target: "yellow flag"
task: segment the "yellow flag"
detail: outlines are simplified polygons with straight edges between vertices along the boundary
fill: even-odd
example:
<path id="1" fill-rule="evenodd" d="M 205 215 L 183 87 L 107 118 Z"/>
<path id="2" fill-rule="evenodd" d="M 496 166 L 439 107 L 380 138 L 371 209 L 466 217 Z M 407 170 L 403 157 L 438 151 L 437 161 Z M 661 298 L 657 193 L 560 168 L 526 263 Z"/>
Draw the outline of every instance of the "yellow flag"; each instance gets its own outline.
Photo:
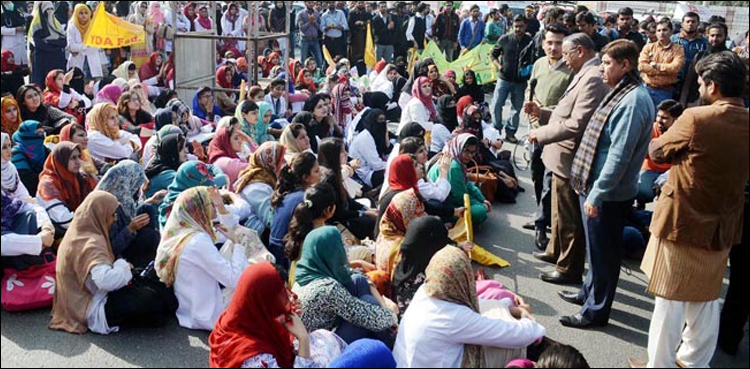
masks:
<path id="1" fill-rule="evenodd" d="M 109 14 L 105 11 L 103 2 L 100 2 L 96 12 L 93 17 L 91 26 L 83 37 L 84 44 L 91 47 L 107 49 L 114 49 L 144 43 L 146 39 L 146 33 L 142 26 L 136 25 L 123 20 L 113 15 Z"/>
<path id="2" fill-rule="evenodd" d="M 326 62 L 329 66 L 330 67 L 334 67 L 336 64 L 333 59 L 329 51 L 325 45 L 323 45 L 322 52 L 323 52 L 323 56 Z"/>
<path id="3" fill-rule="evenodd" d="M 378 62 L 375 49 L 373 37 L 371 31 L 371 26 L 368 22 L 367 29 L 366 37 L 365 58 L 365 62 L 366 66 L 371 68 L 375 66 Z"/>

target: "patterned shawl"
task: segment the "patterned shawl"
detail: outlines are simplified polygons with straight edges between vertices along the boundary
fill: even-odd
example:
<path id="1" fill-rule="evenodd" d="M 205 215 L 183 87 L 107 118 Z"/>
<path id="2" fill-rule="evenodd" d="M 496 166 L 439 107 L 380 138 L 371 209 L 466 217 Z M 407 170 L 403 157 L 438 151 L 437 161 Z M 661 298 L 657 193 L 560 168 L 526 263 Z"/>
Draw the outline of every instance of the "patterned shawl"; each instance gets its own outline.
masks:
<path id="1" fill-rule="evenodd" d="M 399 252 L 401 244 L 411 221 L 425 215 L 425 209 L 422 201 L 414 189 L 410 189 L 394 196 L 390 204 L 387 208 L 380 222 L 378 239 L 375 246 L 376 250 L 376 265 L 378 269 L 386 272 L 388 276 L 391 276 L 400 258 Z"/>
<path id="2" fill-rule="evenodd" d="M 129 160 L 125 160 L 120 162 L 108 170 L 97 186 L 97 190 L 105 191 L 114 195 L 118 200 L 125 214 L 129 219 L 133 219 L 136 215 L 137 205 L 135 198 L 140 192 L 142 186 L 146 180 L 146 176 L 141 166 L 136 162 Z"/>
<path id="3" fill-rule="evenodd" d="M 285 157 L 286 148 L 278 142 L 266 142 L 260 146 L 250 158 L 248 168 L 241 172 L 237 181 L 234 186 L 235 191 L 239 193 L 248 185 L 255 182 L 259 182 L 267 184 L 272 188 L 276 188 L 277 178 L 278 174 L 285 163 Z"/>

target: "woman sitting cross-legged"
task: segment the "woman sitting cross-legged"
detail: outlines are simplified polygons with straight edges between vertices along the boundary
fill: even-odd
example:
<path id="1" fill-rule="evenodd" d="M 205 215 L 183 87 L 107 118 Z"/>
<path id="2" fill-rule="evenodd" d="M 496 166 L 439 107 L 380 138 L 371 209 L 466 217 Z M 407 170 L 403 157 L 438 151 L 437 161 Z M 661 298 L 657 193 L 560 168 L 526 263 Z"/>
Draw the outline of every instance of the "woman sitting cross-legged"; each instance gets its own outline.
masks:
<path id="1" fill-rule="evenodd" d="M 357 174 L 364 183 L 371 188 L 375 188 L 379 187 L 383 184 L 387 164 L 385 159 L 388 155 L 391 148 L 388 135 L 386 113 L 378 109 L 374 109 L 365 118 L 365 123 L 360 133 L 355 137 L 351 146 L 351 158 L 360 160 L 361 164 L 360 168 L 356 170 Z"/>
<path id="2" fill-rule="evenodd" d="M 237 225 L 237 221 L 225 207 L 223 200 L 216 189 L 205 187 L 194 187 L 183 192 L 177 199 L 164 229 L 155 260 L 155 269 L 161 281 L 169 287 L 173 286 L 179 305 L 176 314 L 181 326 L 190 329 L 211 330 L 225 307 L 221 286 L 228 288 L 235 288 L 242 272 L 248 265 L 243 246 L 236 244 L 230 261 L 224 258 L 216 247 L 217 236 L 213 221 L 217 214 L 221 224 L 218 228 L 227 238 L 236 242 L 233 230 Z"/>
<path id="3" fill-rule="evenodd" d="M 81 147 L 68 141 L 57 144 L 51 155 L 47 159 L 44 166 L 44 171 L 39 175 L 40 180 L 36 197 L 39 205 L 45 208 L 55 226 L 58 238 L 62 237 L 73 221 L 75 213 L 84 200 L 96 187 L 97 181 L 93 176 L 81 171 Z"/>
<path id="4" fill-rule="evenodd" d="M 487 201 L 479 188 L 467 178 L 467 169 L 466 165 L 470 163 L 479 150 L 480 141 L 474 136 L 470 134 L 465 133 L 457 136 L 452 139 L 447 143 L 445 155 L 449 155 L 452 159 L 448 180 L 451 185 L 451 193 L 449 197 L 449 205 L 456 207 L 464 206 L 464 194 L 469 194 L 471 201 L 471 210 L 472 220 L 474 224 L 480 224 L 487 219 L 487 214 L 491 209 L 491 204 Z M 428 176 L 432 182 L 437 181 L 440 175 L 440 170 L 437 166 L 433 166 L 430 171 Z"/>
<path id="5" fill-rule="evenodd" d="M 144 202 L 139 203 L 141 188 L 146 180 L 146 175 L 139 164 L 129 160 L 125 160 L 112 167 L 97 185 L 97 190 L 105 191 L 116 196 L 120 204 L 117 210 L 117 220 L 110 230 L 110 239 L 115 256 L 121 256 L 136 267 L 144 267 L 154 260 L 160 239 L 158 220 L 155 207 L 166 194 L 167 190 L 162 190 Z"/>
<path id="6" fill-rule="evenodd" d="M 118 202 L 115 196 L 102 191 L 93 191 L 86 199 L 77 211 L 75 219 L 59 247 L 56 269 L 57 281 L 51 321 L 48 328 L 81 334 L 89 330 L 96 333 L 105 334 L 117 332 L 119 328 L 143 326 L 148 327 L 162 326 L 173 313 L 174 299 L 170 297 L 167 289 L 129 283 L 133 278 L 132 266 L 123 259 L 115 259 L 109 239 L 109 230 L 115 221 Z"/>
<path id="7" fill-rule="evenodd" d="M 320 330 L 308 333 L 295 308 L 294 303 L 281 277 L 272 264 L 266 262 L 249 266 L 241 276 L 231 301 L 218 320 L 209 338 L 210 354 L 210 366 L 216 368 L 325 368 L 342 353 L 347 344 L 331 332 Z M 295 350 L 295 339 L 299 348 Z"/>
<path id="8" fill-rule="evenodd" d="M 422 367 L 469 368 L 480 368 L 485 366 L 483 346 L 510 348 L 525 348 L 546 335 L 546 329 L 537 323 L 533 319 L 525 310 L 511 309 L 515 319 L 510 321 L 483 317 L 480 312 L 471 261 L 466 251 L 455 247 L 445 247 L 434 255 L 426 270 L 426 281 L 415 294 L 401 321 L 394 350 L 394 355 L 399 367 L 414 368 Z"/>
<path id="9" fill-rule="evenodd" d="M 180 166 L 188 160 L 188 156 L 185 136 L 178 127 L 170 126 L 165 126 L 157 135 L 158 140 L 152 158 L 146 166 L 145 171 L 148 181 L 148 187 L 144 192 L 145 197 L 150 197 L 160 190 L 167 189 L 172 182 Z"/>
<path id="10" fill-rule="evenodd" d="M 324 329 L 333 331 L 348 343 L 364 338 L 377 338 L 390 346 L 393 340 L 391 329 L 396 322 L 397 307 L 389 300 L 384 300 L 363 275 L 352 275 L 340 233 L 335 227 L 326 226 L 314 230 L 308 234 L 303 245 L 301 258 L 296 266 L 294 291 L 299 296 L 303 312 L 301 318 L 306 327 L 311 330 Z"/>

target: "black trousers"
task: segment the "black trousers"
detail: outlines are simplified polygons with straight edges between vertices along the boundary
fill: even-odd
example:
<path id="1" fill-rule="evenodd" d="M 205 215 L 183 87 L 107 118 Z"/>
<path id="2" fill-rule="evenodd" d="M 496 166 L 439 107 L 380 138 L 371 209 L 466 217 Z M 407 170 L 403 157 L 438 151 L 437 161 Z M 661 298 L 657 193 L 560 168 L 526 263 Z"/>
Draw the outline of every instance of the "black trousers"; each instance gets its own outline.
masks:
<path id="1" fill-rule="evenodd" d="M 144 277 L 136 275 L 128 286 L 109 293 L 107 302 L 105 306 L 105 314 L 109 325 L 124 328 L 155 328 L 164 326 L 177 310 L 178 303 L 172 289 L 167 287 L 159 281 L 152 269 L 148 276 Z"/>
<path id="2" fill-rule="evenodd" d="M 535 222 L 536 229 L 540 231 L 545 231 L 551 224 L 551 202 L 552 174 L 545 166 L 542 159 L 543 147 L 535 144 L 535 149 L 533 153 L 531 166 L 532 178 L 534 184 L 536 200 L 538 208 L 537 215 Z"/>
<path id="3" fill-rule="evenodd" d="M 742 240 L 742 244 L 734 246 L 730 254 L 731 265 L 729 286 L 722 312 L 720 324 L 719 345 L 723 348 L 736 349 L 742 340 L 744 335 L 744 327 L 750 315 L 750 304 L 746 297 L 748 289 L 748 282 L 750 268 L 748 266 L 748 250 L 750 234 L 750 220 L 748 212 L 748 205 L 745 204 L 744 224 Z"/>

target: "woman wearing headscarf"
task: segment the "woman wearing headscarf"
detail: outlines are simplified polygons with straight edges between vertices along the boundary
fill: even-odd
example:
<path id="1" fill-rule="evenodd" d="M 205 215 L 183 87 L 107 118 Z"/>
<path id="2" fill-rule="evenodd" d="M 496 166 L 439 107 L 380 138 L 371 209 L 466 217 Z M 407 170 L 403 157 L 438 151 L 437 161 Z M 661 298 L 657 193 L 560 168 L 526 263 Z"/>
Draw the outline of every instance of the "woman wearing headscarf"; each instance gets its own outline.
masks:
<path id="1" fill-rule="evenodd" d="M 167 189 L 174 179 L 180 166 L 188 160 L 188 156 L 186 146 L 186 141 L 182 132 L 168 132 L 163 129 L 164 133 L 160 132 L 158 135 L 159 139 L 157 145 L 154 155 L 144 170 L 148 180 L 148 188 L 144 190 L 144 196 L 148 198 L 154 195 L 160 190 Z"/>
<path id="2" fill-rule="evenodd" d="M 456 72 L 452 69 L 449 69 L 444 72 L 443 76 L 447 81 L 453 88 L 454 94 L 458 89 L 459 87 L 457 83 L 457 76 Z M 436 97 L 439 97 L 443 95 L 441 95 L 436 95 Z"/>
<path id="3" fill-rule="evenodd" d="M 118 78 L 122 78 L 126 82 L 132 79 L 139 79 L 138 72 L 138 68 L 134 62 L 130 61 L 125 61 L 112 72 L 112 76 L 113 75 Z"/>
<path id="4" fill-rule="evenodd" d="M 155 26 L 155 29 L 158 30 L 158 25 L 162 25 L 166 23 L 166 18 L 164 13 L 162 9 L 162 3 L 158 1 L 151 1 L 149 5 L 149 16 Z M 166 50 L 166 41 L 163 34 L 157 34 L 156 37 L 155 50 Z"/>
<path id="5" fill-rule="evenodd" d="M 125 160 L 112 167 L 97 185 L 96 189 L 115 195 L 120 204 L 116 213 L 116 220 L 110 229 L 110 242 L 115 256 L 121 256 L 137 267 L 146 267 L 155 257 L 160 238 L 155 208 L 167 192 L 163 190 L 142 202 L 140 200 L 142 187 L 146 180 L 145 173 L 139 164 L 129 160 Z"/>
<path id="6" fill-rule="evenodd" d="M 241 131 L 238 120 L 234 117 L 224 117 L 222 120 L 218 129 L 208 148 L 208 153 L 209 163 L 219 167 L 229 179 L 229 191 L 234 192 L 234 184 L 243 170 L 247 168 L 249 164 L 247 160 L 237 154 L 242 153 L 243 144 L 251 140 Z M 221 124 L 226 122 L 226 126 Z"/>
<path id="7" fill-rule="evenodd" d="M 364 128 L 355 138 L 351 146 L 351 158 L 360 160 L 361 166 L 355 170 L 360 179 L 371 188 L 377 188 L 383 184 L 387 164 L 385 159 L 389 153 L 390 145 L 387 126 L 387 119 L 385 113 L 381 110 L 375 109 L 366 117 Z"/>
<path id="8" fill-rule="evenodd" d="M 415 294 L 408 309 L 402 319 L 393 353 L 399 367 L 426 367 L 476 368 L 485 367 L 485 360 L 482 346 L 509 348 L 525 348 L 546 335 L 546 329 L 534 321 L 532 316 L 524 310 L 515 310 L 515 320 L 510 321 L 483 317 L 480 312 L 473 272 L 470 258 L 464 250 L 454 247 L 444 247 L 434 255 L 426 270 L 426 281 Z M 434 357 L 433 352 L 441 352 L 439 358 Z"/>
<path id="9" fill-rule="evenodd" d="M 191 1 L 186 4 L 183 9 L 183 14 L 187 19 L 189 23 L 189 32 L 196 32 L 195 26 L 195 22 L 197 18 L 197 4 Z"/>
<path id="10" fill-rule="evenodd" d="M 413 96 L 414 85 L 417 79 L 421 77 L 427 77 L 429 70 L 429 66 L 435 64 L 434 60 L 428 58 L 417 62 L 416 62 L 407 81 L 402 88 L 398 101 L 399 106 L 403 109 L 405 109 L 407 104 L 409 103 Z M 398 94 L 398 89 L 394 92 Z"/>
<path id="11" fill-rule="evenodd" d="M 428 68 L 428 75 L 427 77 L 430 81 L 432 85 L 433 99 L 447 94 L 452 96 L 456 91 L 454 85 L 449 82 L 444 76 L 441 76 L 438 67 L 435 65 L 430 65 Z"/>
<path id="12" fill-rule="evenodd" d="M 464 73 L 463 84 L 458 90 L 455 95 L 457 101 L 466 96 L 470 96 L 474 102 L 481 103 L 485 102 L 485 93 L 481 86 L 477 83 L 476 74 L 473 70 L 468 70 Z"/>
<path id="13" fill-rule="evenodd" d="M 392 296 L 400 311 L 399 319 L 405 313 L 418 289 L 422 286 L 426 279 L 426 270 L 433 256 L 443 248 L 454 243 L 448 236 L 448 231 L 440 218 L 432 216 L 426 216 L 414 220 L 409 225 L 400 247 L 400 260 L 396 266 L 394 272 L 392 286 Z"/>
<path id="14" fill-rule="evenodd" d="M 24 85 L 24 78 L 30 74 L 30 70 L 27 66 L 17 65 L 15 59 L 14 53 L 4 48 L 0 57 L 1 66 L 0 67 L 0 95 L 15 95 L 20 87 Z"/>
<path id="15" fill-rule="evenodd" d="M 295 88 L 296 90 L 306 94 L 310 96 L 317 94 L 318 90 L 317 84 L 314 79 L 312 73 L 306 69 L 302 69 L 297 75 Z"/>
<path id="16" fill-rule="evenodd" d="M 339 83 L 334 88 L 331 94 L 332 100 L 332 112 L 335 124 L 338 126 L 341 132 L 347 132 L 347 126 L 351 123 L 354 111 L 352 104 L 350 87 L 348 83 Z"/>
<path id="17" fill-rule="evenodd" d="M 222 197 L 216 189 L 205 187 L 195 187 L 186 190 L 178 197 L 163 231 L 163 236 L 159 245 L 155 261 L 155 269 L 161 281 L 169 287 L 174 287 L 174 292 L 180 304 L 176 314 L 181 326 L 190 329 L 212 330 L 215 324 L 225 307 L 221 287 L 234 289 L 243 271 L 248 265 L 244 246 L 236 244 L 230 262 L 221 255 L 215 245 L 218 239 L 213 221 L 218 215 L 221 225 L 217 227 L 229 240 L 237 241 L 232 230 L 237 226 L 237 220 L 225 207 Z"/>
<path id="18" fill-rule="evenodd" d="M 308 98 L 302 111 L 311 113 L 312 119 L 307 120 L 307 115 L 303 115 L 299 118 L 295 117 L 293 121 L 304 124 L 311 140 L 311 148 L 317 154 L 320 142 L 326 138 L 333 137 L 334 128 L 335 124 L 333 118 L 330 114 L 330 95 L 318 94 Z"/>
<path id="19" fill-rule="evenodd" d="M 345 138 L 348 146 L 351 146 L 358 133 L 364 130 L 365 123 L 369 115 L 374 109 L 378 109 L 384 111 L 389 121 L 398 121 L 400 113 L 400 108 L 394 108 L 397 109 L 388 111 L 389 103 L 388 97 L 383 92 L 365 92 L 362 97 L 362 101 L 364 108 L 356 114 L 347 128 L 345 134 Z"/>
<path id="20" fill-rule="evenodd" d="M 11 161 L 16 168 L 20 178 L 25 187 L 31 191 L 36 191 L 39 183 L 39 175 L 43 171 L 49 151 L 44 145 L 44 132 L 40 123 L 36 121 L 28 120 L 21 124 L 19 128 L 12 137 L 15 144 L 12 148 L 12 157 Z"/>
<path id="21" fill-rule="evenodd" d="M 66 71 L 76 67 L 83 71 L 88 73 L 89 78 L 100 78 L 103 76 L 102 65 L 100 58 L 100 49 L 87 46 L 84 43 L 83 37 L 86 33 L 91 25 L 93 16 L 92 11 L 86 4 L 77 4 L 74 9 L 73 15 L 67 27 L 67 39 L 69 56 Z M 80 94 L 84 91 L 78 91 Z"/>
<path id="22" fill-rule="evenodd" d="M 169 297 L 163 291 L 139 284 L 132 284 L 133 275 L 130 264 L 125 259 L 116 259 L 111 247 L 109 231 L 115 221 L 118 202 L 115 196 L 102 191 L 93 191 L 82 204 L 68 232 L 59 247 L 56 268 L 57 279 L 53 309 L 49 328 L 79 334 L 85 333 L 87 330 L 104 335 L 116 332 L 121 328 L 141 326 L 158 327 L 166 323 L 173 308 Z"/>
<path id="23" fill-rule="evenodd" d="M 33 16 L 28 34 L 29 41 L 34 47 L 32 73 L 30 82 L 39 86 L 43 86 L 46 75 L 50 70 L 59 69 L 65 70 L 67 63 L 65 53 L 67 45 L 66 33 L 62 26 L 55 17 L 53 2 L 50 1 L 34 2 Z"/>
<path id="24" fill-rule="evenodd" d="M 305 326 L 312 330 L 323 329 L 336 332 L 345 342 L 350 343 L 362 338 L 376 338 L 389 342 L 390 329 L 396 322 L 396 307 L 392 302 L 384 300 L 377 291 L 366 282 L 366 278 L 360 275 L 353 277 L 351 273 L 340 233 L 335 227 L 326 226 L 314 230 L 308 234 L 303 245 L 301 257 L 296 266 L 294 291 L 299 297 L 303 313 L 301 317 Z"/>
<path id="25" fill-rule="evenodd" d="M 279 173 L 285 164 L 285 147 L 278 142 L 266 142 L 259 147 L 251 157 L 247 169 L 241 172 L 237 181 L 234 186 L 235 192 L 241 195 L 251 206 L 253 213 L 245 222 L 245 226 L 255 230 L 260 234 L 270 227 L 273 216 L 271 197 L 277 186 Z"/>
<path id="26" fill-rule="evenodd" d="M 88 115 L 87 122 L 89 126 L 89 151 L 93 157 L 106 162 L 111 161 L 115 162 L 125 159 L 140 159 L 140 151 L 142 143 L 138 136 L 126 131 L 120 129 L 120 120 L 117 108 L 113 105 L 106 103 L 102 103 L 95 106 Z M 123 97 L 129 95 L 124 93 Z"/>
<path id="27" fill-rule="evenodd" d="M 163 56 L 160 52 L 156 51 L 149 56 L 149 60 L 142 65 L 141 66 L 138 73 L 138 79 L 149 86 L 164 86 L 164 79 L 166 76 L 164 72 L 164 61 Z"/>
<path id="28" fill-rule="evenodd" d="M 101 160 L 92 157 L 88 149 L 88 134 L 84 127 L 76 123 L 72 123 L 62 128 L 59 138 L 59 142 L 71 142 L 80 146 L 81 148 L 81 170 L 98 179 L 111 167 L 111 165 Z"/>
<path id="29" fill-rule="evenodd" d="M 200 186 L 213 187 L 225 187 L 228 183 L 227 178 L 220 169 L 212 165 L 197 161 L 187 161 L 180 165 L 176 172 L 172 181 L 167 188 L 168 192 L 163 201 L 159 207 L 159 224 L 163 230 L 174 205 L 179 195 L 189 189 Z"/>
<path id="30" fill-rule="evenodd" d="M 64 125 L 76 121 L 75 117 L 62 111 L 56 107 L 50 106 L 42 102 L 42 91 L 37 85 L 24 85 L 18 91 L 16 98 L 21 109 L 20 113 L 24 120 L 34 120 L 41 123 L 45 132 L 49 135 L 57 134 Z"/>
<path id="31" fill-rule="evenodd" d="M 122 88 L 114 84 L 109 85 L 105 86 L 97 93 L 96 97 L 92 103 L 95 105 L 101 103 L 109 103 L 115 105 L 118 103 L 120 97 L 123 93 Z"/>
<path id="32" fill-rule="evenodd" d="M 2 137 L 2 193 L 13 199 L 21 200 L 33 198 L 22 181 L 16 167 L 12 162 L 12 155 L 13 142 L 8 134 L 3 132 Z"/>
<path id="33" fill-rule="evenodd" d="M 389 99 L 393 99 L 394 95 L 394 83 L 399 76 L 396 65 L 389 64 L 380 72 L 374 81 L 371 86 L 370 91 L 375 92 L 381 92 L 386 94 Z"/>
<path id="34" fill-rule="evenodd" d="M 219 106 L 215 104 L 215 95 L 212 89 L 208 87 L 202 87 L 197 90 L 193 98 L 192 113 L 197 117 L 205 121 L 212 123 L 218 122 L 218 119 L 222 116 L 222 112 Z"/>
<path id="35" fill-rule="evenodd" d="M 145 169 L 153 159 L 159 145 L 161 138 L 169 134 L 178 133 L 182 134 L 182 130 L 175 124 L 175 120 L 176 114 L 169 109 L 159 109 L 154 117 L 154 128 L 155 134 L 149 138 L 143 147 L 143 152 L 141 164 Z"/>
<path id="36" fill-rule="evenodd" d="M 2 11 L 0 17 L 0 25 L 2 32 L 3 49 L 18 57 L 15 61 L 18 65 L 29 65 L 26 48 L 26 19 L 25 17 L 26 9 L 14 2 L 2 2 Z"/>
<path id="37" fill-rule="evenodd" d="M 153 35 L 155 32 L 155 24 L 148 12 L 149 1 L 140 1 L 135 3 L 135 11 L 128 17 L 127 21 L 143 28 L 146 35 L 146 42 L 130 46 L 131 51 L 130 60 L 135 63 L 136 67 L 139 67 L 148 61 L 150 56 L 154 52 Z"/>
<path id="38" fill-rule="evenodd" d="M 195 31 L 198 32 L 212 31 L 214 28 L 214 24 L 213 20 L 210 16 L 209 11 L 209 7 L 206 5 L 198 5 L 196 8 L 197 13 L 197 17 L 194 21 Z"/>
<path id="39" fill-rule="evenodd" d="M 481 191 L 475 184 L 468 180 L 467 173 L 468 171 L 467 166 L 479 151 L 481 143 L 475 136 L 467 133 L 463 133 L 451 139 L 447 144 L 443 155 L 449 155 L 452 160 L 448 176 L 448 180 L 451 185 L 451 193 L 449 197 L 448 205 L 457 208 L 463 206 L 464 202 L 464 195 L 468 193 L 471 201 L 471 208 L 472 220 L 474 224 L 480 224 L 487 219 L 487 214 L 491 209 L 491 205 L 485 198 Z M 433 166 L 428 175 L 431 181 L 436 181 L 440 174 L 439 168 Z"/>
<path id="40" fill-rule="evenodd" d="M 62 232 L 69 228 L 74 218 L 75 212 L 87 196 L 93 191 L 97 184 L 97 179 L 81 171 L 81 154 L 82 150 L 79 145 L 69 142 L 60 142 L 55 147 L 51 155 L 45 160 L 44 169 L 40 175 L 37 196 L 37 202 L 46 209 L 58 232 Z"/>
<path id="41" fill-rule="evenodd" d="M 375 246 L 376 256 L 375 263 L 378 270 L 384 271 L 390 280 L 392 276 L 399 259 L 399 247 L 406 233 L 409 223 L 413 220 L 426 215 L 425 210 L 424 203 L 419 196 L 418 188 L 414 187 L 410 189 L 402 191 L 394 196 L 387 207 L 379 223 L 379 234 Z M 413 163 L 411 163 L 412 178 L 416 177 Z"/>
<path id="42" fill-rule="evenodd" d="M 1 197 L 2 202 L 0 210 L 2 237 L 2 247 L 0 253 L 4 267 L 13 267 L 17 265 L 27 268 L 31 264 L 37 264 L 45 258 L 42 254 L 43 250 L 52 246 L 54 239 L 54 229 L 44 209 L 36 205 L 9 195 L 3 190 Z M 42 273 L 36 273 L 36 279 L 50 278 Z"/>
<path id="43" fill-rule="evenodd" d="M 228 6 L 221 19 L 221 23 L 222 35 L 225 36 L 240 37 L 244 35 L 244 30 L 239 7 L 236 3 L 232 2 Z M 235 47 L 238 43 L 234 41 L 225 46 Z M 239 57 L 239 55 L 235 55 L 235 57 Z"/>
<path id="44" fill-rule="evenodd" d="M 232 92 L 218 91 L 215 94 L 216 101 L 219 108 L 224 112 L 226 112 L 220 115 L 232 115 L 232 112 L 235 112 L 237 108 L 236 100 L 237 96 Z M 226 65 L 219 68 L 216 74 L 216 84 L 223 89 L 232 89 L 233 87 L 234 66 Z"/>
<path id="45" fill-rule="evenodd" d="M 420 77 L 416 79 L 412 92 L 412 97 L 404 108 L 399 126 L 399 133 L 405 124 L 412 122 L 419 123 L 427 132 L 431 132 L 435 121 L 437 118 L 437 111 L 434 103 L 432 99 L 432 85 L 430 81 L 427 77 Z"/>
<path id="46" fill-rule="evenodd" d="M 294 157 L 295 156 L 302 153 L 308 152 L 314 155 L 311 149 L 310 137 L 309 137 L 304 125 L 299 123 L 293 123 L 286 127 L 285 127 L 279 141 L 286 149 L 285 159 L 287 163 L 291 163 Z M 309 113 L 303 112 L 302 114 L 310 115 Z"/>
<path id="47" fill-rule="evenodd" d="M 438 121 L 433 127 L 433 131 L 431 137 L 431 144 L 430 151 L 433 153 L 437 153 L 442 152 L 447 142 L 455 130 L 459 127 L 456 100 L 452 95 L 444 95 L 438 99 Z"/>
<path id="48" fill-rule="evenodd" d="M 217 368 L 241 367 L 254 368 L 325 368 L 344 351 L 347 344 L 334 334 L 323 330 L 308 332 L 294 308 L 292 299 L 281 278 L 272 264 L 266 262 L 249 266 L 241 276 L 231 301 L 218 320 L 209 338 L 210 354 L 210 366 Z M 299 348 L 295 350 L 294 339 L 299 342 Z"/>
<path id="49" fill-rule="evenodd" d="M 61 110 L 75 117 L 78 124 L 85 124 L 85 115 L 87 110 L 91 108 L 92 104 L 90 100 L 86 96 L 72 88 L 71 83 L 73 77 L 74 71 L 72 70 L 66 73 L 62 70 L 51 70 L 48 74 L 45 80 L 46 88 L 43 93 L 43 102 L 44 104 Z"/>
<path id="50" fill-rule="evenodd" d="M 0 120 L 2 124 L 2 133 L 5 133 L 11 136 L 17 131 L 22 122 L 20 108 L 14 97 L 3 97 L 0 101 Z"/>

